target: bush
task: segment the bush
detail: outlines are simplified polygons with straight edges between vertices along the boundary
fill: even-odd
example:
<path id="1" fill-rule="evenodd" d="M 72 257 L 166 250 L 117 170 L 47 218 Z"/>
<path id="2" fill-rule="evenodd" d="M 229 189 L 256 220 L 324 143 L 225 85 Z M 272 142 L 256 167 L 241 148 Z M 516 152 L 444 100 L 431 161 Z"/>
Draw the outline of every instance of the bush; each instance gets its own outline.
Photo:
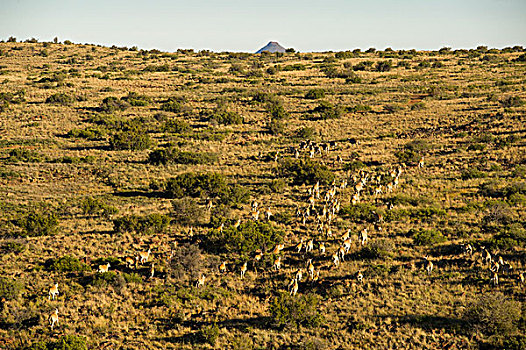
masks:
<path id="1" fill-rule="evenodd" d="M 46 262 L 46 266 L 49 271 L 66 272 L 77 272 L 88 271 L 92 269 L 86 264 L 82 262 L 78 259 L 74 257 L 68 256 L 64 256 L 56 259 L 51 259 Z"/>
<path id="2" fill-rule="evenodd" d="M 319 327 L 323 322 L 323 316 L 317 311 L 318 297 L 313 294 L 302 295 L 294 298 L 287 293 L 282 292 L 272 300 L 269 311 L 272 325 L 280 328 L 296 326 L 298 330 L 300 326 L 309 327 Z"/>
<path id="3" fill-rule="evenodd" d="M 67 93 L 57 93 L 50 96 L 46 99 L 46 103 L 58 104 L 65 105 L 69 105 L 75 101 L 75 98 L 66 94 Z"/>
<path id="4" fill-rule="evenodd" d="M 65 335 L 60 338 L 55 342 L 46 342 L 42 341 L 35 343 L 28 347 L 23 349 L 28 350 L 88 350 L 85 337 L 73 335 Z"/>
<path id="5" fill-rule="evenodd" d="M 125 278 L 121 275 L 113 271 L 109 271 L 102 273 L 98 273 L 92 277 L 91 284 L 96 287 L 103 288 L 110 286 L 114 287 L 118 291 L 119 291 L 126 286 L 126 282 Z"/>
<path id="6" fill-rule="evenodd" d="M 434 230 L 418 230 L 412 229 L 408 232 L 412 237 L 415 244 L 418 245 L 432 245 L 444 242 L 446 239 L 441 232 Z"/>
<path id="7" fill-rule="evenodd" d="M 112 113 L 116 111 L 123 111 L 127 109 L 130 105 L 129 103 L 119 98 L 110 96 L 105 98 L 99 108 L 100 111 L 103 112 L 108 113 Z"/>
<path id="8" fill-rule="evenodd" d="M 333 181 L 335 176 L 331 170 L 325 165 L 310 159 L 304 159 L 282 158 L 276 171 L 279 177 L 291 177 L 296 184 L 314 184 L 319 181 L 322 184 L 329 184 Z"/>
<path id="9" fill-rule="evenodd" d="M 193 245 L 182 245 L 175 250 L 174 254 L 169 262 L 167 269 L 167 276 L 177 281 L 182 284 L 197 279 L 200 275 L 203 264 L 201 251 L 197 245 L 191 244 Z"/>
<path id="10" fill-rule="evenodd" d="M 259 249 L 266 251 L 270 249 L 283 240 L 284 233 L 276 228 L 272 224 L 268 223 L 249 221 L 241 224 L 238 228 L 231 226 L 224 228 L 222 233 L 216 229 L 211 230 L 207 237 L 207 248 L 211 251 L 230 253 L 235 252 L 241 254 L 249 254 Z"/>
<path id="11" fill-rule="evenodd" d="M 142 131 L 134 129 L 119 132 L 113 135 L 110 140 L 110 145 L 111 149 L 116 150 L 143 150 L 147 149 L 151 146 L 153 142 L 148 134 Z"/>
<path id="12" fill-rule="evenodd" d="M 294 137 L 301 140 L 311 140 L 314 138 L 315 130 L 314 128 L 310 127 L 303 127 L 301 128 L 296 130 L 295 133 Z"/>
<path id="13" fill-rule="evenodd" d="M 377 208 L 373 205 L 368 203 L 359 203 L 355 205 L 342 206 L 340 213 L 342 217 L 351 219 L 353 222 L 362 223 L 373 223 L 377 221 L 378 216 L 377 212 Z"/>
<path id="14" fill-rule="evenodd" d="M 199 173 L 187 172 L 179 175 L 168 180 L 164 185 L 164 189 L 165 195 L 171 198 L 181 198 L 185 196 L 196 197 L 211 197 L 209 198 L 219 197 L 224 204 L 237 200 L 245 203 L 249 194 L 243 187 L 236 185 L 228 185 L 226 180 L 223 175 L 216 173 Z"/>
<path id="15" fill-rule="evenodd" d="M 188 110 L 188 108 L 183 105 L 183 101 L 179 98 L 172 98 L 164 102 L 160 107 L 160 109 L 167 112 L 178 113 L 184 112 Z"/>
<path id="16" fill-rule="evenodd" d="M 100 216 L 106 218 L 108 218 L 117 213 L 118 210 L 115 207 L 108 205 L 101 200 L 96 198 L 90 197 L 86 197 L 80 202 L 80 207 L 84 215 L 95 216 Z"/>
<path id="17" fill-rule="evenodd" d="M 522 106 L 524 103 L 524 101 L 518 96 L 508 96 L 500 101 L 501 105 L 505 108 L 518 107 Z"/>
<path id="18" fill-rule="evenodd" d="M 0 300 L 4 299 L 7 301 L 16 299 L 20 294 L 22 289 L 22 288 L 21 284 L 14 280 L 3 277 L 0 277 Z"/>
<path id="19" fill-rule="evenodd" d="M 190 198 L 186 197 L 181 199 L 172 201 L 172 216 L 175 222 L 182 225 L 190 225 L 192 226 L 202 224 L 205 222 L 205 216 L 206 212 L 204 208 L 196 203 L 196 201 Z"/>
<path id="20" fill-rule="evenodd" d="M 209 116 L 209 120 L 217 122 L 218 124 L 231 125 L 237 124 L 241 124 L 245 121 L 244 120 L 243 116 L 242 116 L 236 112 L 227 110 L 224 108 L 218 108 Z"/>
<path id="21" fill-rule="evenodd" d="M 377 62 L 375 69 L 376 71 L 381 72 L 386 72 L 391 70 L 392 66 L 392 65 L 391 61 L 379 61 L 381 62 Z"/>
<path id="22" fill-rule="evenodd" d="M 215 346 L 219 336 L 219 329 L 218 325 L 215 323 L 212 325 L 206 326 L 200 329 L 198 333 L 198 338 L 201 342 L 211 344 L 209 345 Z"/>
<path id="23" fill-rule="evenodd" d="M 169 216 L 156 213 L 144 216 L 132 215 L 125 216 L 113 220 L 114 228 L 114 233 L 121 233 L 132 232 L 144 234 L 149 234 L 162 233 L 166 230 L 169 225 L 171 220 Z"/>
<path id="24" fill-rule="evenodd" d="M 184 133 L 190 131 L 191 129 L 190 125 L 186 122 L 182 120 L 172 119 L 167 121 L 163 123 L 162 129 L 164 132 L 175 133 Z"/>
<path id="25" fill-rule="evenodd" d="M 325 90 L 319 88 L 317 89 L 312 89 L 308 91 L 305 95 L 305 98 L 308 99 L 317 99 L 324 98 L 325 96 Z"/>
<path id="26" fill-rule="evenodd" d="M 59 221 L 56 214 L 50 211 L 33 211 L 15 221 L 15 224 L 23 229 L 23 236 L 44 236 L 51 235 L 55 234 L 58 229 Z"/>
<path id="27" fill-rule="evenodd" d="M 335 106 L 331 103 L 327 101 L 322 101 L 319 105 L 312 110 L 313 113 L 318 113 L 320 119 L 324 120 L 329 119 L 335 119 L 340 118 L 343 114 L 345 109 L 340 106 Z"/>
<path id="28" fill-rule="evenodd" d="M 394 245 L 390 240 L 383 239 L 379 239 L 381 240 L 376 240 L 366 246 L 356 253 L 360 259 L 376 259 L 385 258 L 393 255 Z"/>
<path id="29" fill-rule="evenodd" d="M 281 120 L 277 119 L 271 119 L 268 124 L 267 126 L 269 130 L 269 132 L 273 135 L 278 135 L 283 134 L 285 130 L 285 126 L 283 122 Z"/>
<path id="30" fill-rule="evenodd" d="M 500 230 L 500 232 L 492 238 L 489 241 L 487 245 L 495 249 L 510 250 L 516 247 L 526 247 L 526 230 L 520 223 L 516 223 L 508 226 Z"/>
<path id="31" fill-rule="evenodd" d="M 37 152 L 20 148 L 18 148 L 10 151 L 6 160 L 8 162 L 25 162 L 30 163 L 40 162 L 44 160 L 44 157 L 43 157 Z"/>
<path id="32" fill-rule="evenodd" d="M 122 98 L 122 100 L 127 102 L 128 103 L 132 106 L 146 106 L 151 103 L 151 98 L 145 95 L 141 95 L 137 93 L 133 92 L 130 92 L 127 96 Z"/>
<path id="33" fill-rule="evenodd" d="M 209 164 L 217 162 L 219 156 L 215 153 L 211 153 L 205 152 L 200 153 L 181 151 L 173 147 L 168 148 L 153 150 L 149 155 L 148 160 L 149 163 L 157 165 L 161 164 L 165 165 L 170 163 L 183 164 Z"/>
<path id="34" fill-rule="evenodd" d="M 277 102 L 278 103 L 271 103 L 267 106 L 267 110 L 272 120 L 282 120 L 287 119 L 291 116 L 290 115 L 285 109 L 281 103 Z"/>
<path id="35" fill-rule="evenodd" d="M 471 169 L 464 170 L 461 175 L 461 179 L 464 180 L 472 179 L 483 178 L 487 177 L 487 175 L 484 171 L 480 171 L 480 170 L 473 168 L 469 168 Z"/>
<path id="36" fill-rule="evenodd" d="M 97 128 L 88 128 L 84 129 L 73 129 L 69 131 L 66 135 L 66 137 L 71 138 L 82 138 L 90 140 L 99 140 L 103 139 L 106 135 L 106 133 L 103 129 Z"/>
<path id="37" fill-rule="evenodd" d="M 491 292 L 481 296 L 469 306 L 464 315 L 464 318 L 472 328 L 470 329 L 480 331 L 488 335 L 492 335 L 496 334 L 503 335 L 515 332 L 517 329 L 517 324 L 521 315 L 521 303 L 512 299 L 509 299 L 501 293 L 497 292 Z"/>

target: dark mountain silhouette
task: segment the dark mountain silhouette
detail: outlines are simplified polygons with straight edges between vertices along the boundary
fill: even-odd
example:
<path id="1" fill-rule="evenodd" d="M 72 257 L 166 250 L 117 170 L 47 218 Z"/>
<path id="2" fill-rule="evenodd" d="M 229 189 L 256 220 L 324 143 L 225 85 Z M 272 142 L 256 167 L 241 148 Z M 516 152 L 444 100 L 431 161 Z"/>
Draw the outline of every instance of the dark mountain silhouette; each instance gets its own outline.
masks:
<path id="1" fill-rule="evenodd" d="M 282 53 L 286 52 L 286 49 L 279 44 L 280 43 L 274 41 L 270 41 L 267 45 L 257 51 L 256 53 L 261 53 L 265 51 L 272 53 L 278 52 L 282 52 Z"/>

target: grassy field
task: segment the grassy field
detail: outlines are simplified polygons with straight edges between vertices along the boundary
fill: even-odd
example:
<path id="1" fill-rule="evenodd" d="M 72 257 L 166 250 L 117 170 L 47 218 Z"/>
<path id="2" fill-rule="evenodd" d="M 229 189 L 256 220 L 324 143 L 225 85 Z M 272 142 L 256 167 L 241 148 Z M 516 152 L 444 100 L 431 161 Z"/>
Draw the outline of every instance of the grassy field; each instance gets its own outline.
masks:
<path id="1" fill-rule="evenodd" d="M 195 52 L 186 49 L 174 53 L 77 44 L 0 42 L 0 349 L 457 349 L 524 348 L 526 344 L 525 284 L 519 279 L 526 270 L 526 60 L 523 48 L 420 52 L 404 51 L 262 54 Z M 337 267 L 333 260 L 348 231 L 351 239 L 350 249 Z M 288 286 L 300 270 L 297 295 L 290 295 Z M 48 317 L 57 309 L 60 321 L 51 328 Z M 313 250 L 297 249 L 298 243 L 313 240 Z M 368 242 L 362 246 L 359 237 L 364 228 L 368 230 Z M 59 294 L 52 299 L 48 291 L 57 282 Z M 314 278 L 307 273 L 309 258 L 314 268 Z M 150 249 L 147 261 L 135 260 Z M 281 269 L 272 268 L 278 256 L 281 260 Z M 246 262 L 247 272 L 242 280 L 240 272 Z M 109 272 L 97 271 L 110 262 Z"/>

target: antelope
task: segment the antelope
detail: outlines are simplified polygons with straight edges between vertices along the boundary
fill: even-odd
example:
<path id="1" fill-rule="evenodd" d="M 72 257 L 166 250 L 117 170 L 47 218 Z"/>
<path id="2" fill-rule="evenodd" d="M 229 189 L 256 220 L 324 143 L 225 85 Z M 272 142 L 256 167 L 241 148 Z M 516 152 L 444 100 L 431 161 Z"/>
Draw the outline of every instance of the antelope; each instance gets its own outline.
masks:
<path id="1" fill-rule="evenodd" d="M 52 299 L 54 300 L 56 295 L 60 294 L 59 293 L 58 288 L 58 283 L 55 283 L 53 287 L 50 288 L 49 293 L 49 297 L 50 301 Z"/>
<path id="2" fill-rule="evenodd" d="M 492 259 L 491 254 L 487 251 L 485 247 L 481 247 L 482 251 L 482 257 L 485 262 L 489 265 L 491 265 Z"/>
<path id="3" fill-rule="evenodd" d="M 313 239 L 310 239 L 307 243 L 305 249 L 306 252 L 310 252 L 313 251 L 314 247 L 314 243 Z"/>
<path id="4" fill-rule="evenodd" d="M 234 225 L 235 230 L 236 229 L 240 226 L 241 222 L 241 219 L 238 219 Z"/>
<path id="5" fill-rule="evenodd" d="M 491 281 L 496 287 L 498 284 L 498 274 L 497 272 L 493 272 L 491 280 Z"/>
<path id="6" fill-rule="evenodd" d="M 367 228 L 364 228 L 360 233 L 360 242 L 362 246 L 366 244 L 368 240 L 368 232 Z"/>
<path id="7" fill-rule="evenodd" d="M 284 249 L 284 245 L 282 244 L 277 244 L 274 249 L 273 248 L 272 254 L 276 255 L 280 253 L 280 251 Z"/>
<path id="8" fill-rule="evenodd" d="M 227 269 L 226 264 L 227 263 L 223 261 L 220 265 L 219 268 L 220 273 L 225 273 Z"/>
<path id="9" fill-rule="evenodd" d="M 292 286 L 291 285 L 290 295 L 295 296 L 297 294 L 299 286 L 298 283 L 297 279 L 293 279 Z"/>
<path id="10" fill-rule="evenodd" d="M 54 313 L 50 314 L 49 319 L 51 330 L 52 330 L 56 322 L 57 326 L 59 324 L 59 320 L 58 313 L 59 313 L 58 309 L 55 309 Z"/>
<path id="11" fill-rule="evenodd" d="M 295 278 L 297 281 L 301 281 L 303 276 L 303 274 L 302 269 L 298 269 L 296 273 Z"/>
<path id="12" fill-rule="evenodd" d="M 424 258 L 426 262 L 425 265 L 425 269 L 428 273 L 428 275 L 430 275 L 432 271 L 434 266 L 432 261 L 430 260 L 429 260 L 428 256 L 425 256 Z"/>
<path id="13" fill-rule="evenodd" d="M 150 271 L 150 278 L 153 278 L 154 276 L 155 271 L 154 268 L 155 263 L 152 263 Z"/>
<path id="14" fill-rule="evenodd" d="M 254 221 L 258 221 L 259 219 L 260 211 L 258 210 L 254 211 L 252 213 L 252 218 Z"/>
<path id="15" fill-rule="evenodd" d="M 204 274 L 201 274 L 197 281 L 196 285 L 196 289 L 197 288 L 204 286 L 205 280 L 206 278 Z"/>
<path id="16" fill-rule="evenodd" d="M 256 254 L 254 258 L 255 262 L 257 262 L 261 260 L 263 256 L 263 252 L 262 254 L 261 250 L 258 249 L 256 252 Z"/>
<path id="17" fill-rule="evenodd" d="M 299 151 L 296 149 L 295 152 L 294 157 L 295 155 L 295 159 L 298 159 L 300 155 Z"/>
<path id="18" fill-rule="evenodd" d="M 352 198 L 352 205 L 355 205 L 360 202 L 360 196 L 358 192 L 354 194 Z"/>
<path id="19" fill-rule="evenodd" d="M 351 232 L 351 231 L 349 228 L 346 233 L 343 236 L 342 234 L 341 241 L 344 242 L 348 239 L 349 239 Z"/>
<path id="20" fill-rule="evenodd" d="M 151 252 L 151 248 L 150 250 L 149 248 L 147 252 L 141 252 L 139 253 L 140 263 L 144 263 L 148 262 L 149 256 Z"/>
<path id="21" fill-rule="evenodd" d="M 332 255 L 333 262 L 336 267 L 338 267 L 340 263 L 340 260 L 337 252 Z"/>
<path id="22" fill-rule="evenodd" d="M 344 246 L 340 246 L 339 251 L 338 249 L 338 254 L 340 258 L 341 261 L 344 262 L 345 251 L 345 247 Z"/>
<path id="23" fill-rule="evenodd" d="M 346 255 L 350 250 L 352 242 L 351 243 L 351 238 L 347 238 L 343 243 L 343 246 L 345 250 Z"/>
<path id="24" fill-rule="evenodd" d="M 211 199 L 208 199 L 206 206 L 206 210 L 208 211 L 212 211 L 211 210 L 213 207 L 213 203 Z"/>
<path id="25" fill-rule="evenodd" d="M 468 243 L 468 244 L 463 245 L 463 250 L 465 255 L 466 254 L 470 256 L 473 254 L 473 249 L 471 245 L 471 244 Z"/>
<path id="26" fill-rule="evenodd" d="M 498 261 L 494 261 L 490 267 L 489 266 L 490 271 L 495 272 L 493 273 L 498 273 L 500 266 L 499 262 Z"/>
<path id="27" fill-rule="evenodd" d="M 361 271 L 357 271 L 359 272 L 357 273 L 356 278 L 357 278 L 358 282 L 363 283 L 363 275 Z"/>
<path id="28" fill-rule="evenodd" d="M 525 283 L 525 277 L 524 272 L 520 272 L 522 273 L 519 273 L 518 278 L 518 282 L 521 286 L 522 285 Z"/>
<path id="29" fill-rule="evenodd" d="M 129 268 L 133 268 L 134 264 L 135 264 L 135 260 L 134 259 L 130 257 L 126 257 L 125 260 L 126 264 L 128 267 Z M 173 250 L 172 252 L 171 257 L 173 256 Z"/>
<path id="30" fill-rule="evenodd" d="M 244 279 L 244 277 L 248 267 L 248 263 L 246 262 L 242 265 L 241 270 L 241 279 Z"/>
<path id="31" fill-rule="evenodd" d="M 300 241 L 296 246 L 297 247 L 295 247 L 298 253 L 300 253 L 303 247 L 303 244 L 304 240 L 302 237 Z"/>
<path id="32" fill-rule="evenodd" d="M 253 211 L 257 210 L 258 206 L 258 202 L 255 200 L 254 200 L 251 205 L 251 207 Z"/>
<path id="33" fill-rule="evenodd" d="M 221 224 L 218 229 L 219 232 L 222 233 L 224 229 L 224 222 L 222 223 Z"/>
<path id="34" fill-rule="evenodd" d="M 99 273 L 105 273 L 109 271 L 110 263 L 105 264 L 107 265 L 99 265 L 98 270 Z"/>
<path id="35" fill-rule="evenodd" d="M 419 161 L 418 166 L 418 168 L 423 168 L 424 166 L 424 159 L 423 155 Z"/>
<path id="36" fill-rule="evenodd" d="M 281 257 L 276 258 L 273 264 L 273 269 L 277 271 L 278 270 L 281 268 Z"/>
<path id="37" fill-rule="evenodd" d="M 312 259 L 309 259 L 309 263 L 307 268 L 309 276 L 311 279 L 311 281 L 314 277 L 315 268 L 312 262 Z"/>
<path id="38" fill-rule="evenodd" d="M 326 250 L 324 242 L 320 242 L 319 247 L 320 254 L 324 255 Z"/>
<path id="39" fill-rule="evenodd" d="M 270 207 L 268 207 L 266 212 L 265 213 L 265 214 L 267 221 L 270 221 L 271 216 L 273 215 L 270 209 Z"/>

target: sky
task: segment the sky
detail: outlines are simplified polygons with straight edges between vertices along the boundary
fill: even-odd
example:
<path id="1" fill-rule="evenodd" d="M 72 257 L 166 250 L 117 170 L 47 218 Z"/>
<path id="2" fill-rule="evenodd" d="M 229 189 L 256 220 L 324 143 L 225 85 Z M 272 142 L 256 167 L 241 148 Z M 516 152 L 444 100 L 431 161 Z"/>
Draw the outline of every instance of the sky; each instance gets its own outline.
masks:
<path id="1" fill-rule="evenodd" d="M 156 49 L 172 52 L 180 48 L 198 50 L 255 52 L 270 41 L 278 41 L 282 46 L 304 52 L 352 50 L 356 48 L 436 50 L 445 46 L 455 48 L 475 48 L 480 45 L 496 48 L 519 45 L 526 46 L 526 0 L 273 0 L 193 0 L 189 1 L 171 0 L 61 0 L 0 0 L 0 39 L 5 40 L 11 36 L 21 40 L 35 38 L 41 41 L 52 41 L 55 36 L 61 41 L 69 40 L 75 43 L 87 43 Z"/>

